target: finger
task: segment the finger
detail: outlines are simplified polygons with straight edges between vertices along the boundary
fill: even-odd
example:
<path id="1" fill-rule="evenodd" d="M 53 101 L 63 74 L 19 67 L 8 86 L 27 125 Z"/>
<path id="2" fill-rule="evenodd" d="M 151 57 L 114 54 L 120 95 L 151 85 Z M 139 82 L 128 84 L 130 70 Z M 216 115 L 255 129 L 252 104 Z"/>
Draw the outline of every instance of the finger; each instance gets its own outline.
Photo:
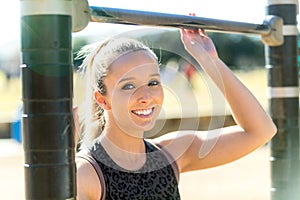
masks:
<path id="1" fill-rule="evenodd" d="M 186 42 L 190 40 L 191 36 L 189 35 L 191 34 L 189 30 L 187 29 L 181 29 L 181 39 Z"/>
<path id="2" fill-rule="evenodd" d="M 76 150 L 77 146 L 79 138 L 79 130 L 80 130 L 78 111 L 78 106 L 74 106 L 73 108 L 73 112 L 74 128 L 74 140 L 75 148 Z"/>
<path id="3" fill-rule="evenodd" d="M 197 28 L 192 28 L 191 27 L 190 32 L 195 34 L 199 34 L 199 29 Z"/>
<path id="4" fill-rule="evenodd" d="M 198 33 L 198 29 L 196 28 L 190 27 L 192 28 L 186 28 L 183 30 L 187 33 Z"/>
<path id="5" fill-rule="evenodd" d="M 185 46 L 185 45 L 188 41 L 185 31 L 181 31 L 181 40 L 184 46 Z"/>
<path id="6" fill-rule="evenodd" d="M 194 33 L 198 34 L 199 33 L 199 29 L 195 27 L 191 27 L 189 30 L 190 33 Z M 189 16 L 196 16 L 196 13 L 189 13 Z"/>
<path id="7" fill-rule="evenodd" d="M 199 34 L 204 37 L 208 37 L 204 29 L 200 28 L 199 30 Z"/>
<path id="8" fill-rule="evenodd" d="M 183 43 L 186 48 L 187 43 L 188 44 L 191 44 L 191 41 L 188 31 L 189 30 L 183 29 L 180 30 L 181 34 L 181 40 Z"/>
<path id="9" fill-rule="evenodd" d="M 78 106 L 76 105 L 74 106 L 73 107 L 73 112 L 77 112 L 78 108 Z"/>
<path id="10" fill-rule="evenodd" d="M 180 30 L 181 32 L 182 39 L 184 37 L 187 37 L 188 33 L 188 29 L 183 28 Z"/>

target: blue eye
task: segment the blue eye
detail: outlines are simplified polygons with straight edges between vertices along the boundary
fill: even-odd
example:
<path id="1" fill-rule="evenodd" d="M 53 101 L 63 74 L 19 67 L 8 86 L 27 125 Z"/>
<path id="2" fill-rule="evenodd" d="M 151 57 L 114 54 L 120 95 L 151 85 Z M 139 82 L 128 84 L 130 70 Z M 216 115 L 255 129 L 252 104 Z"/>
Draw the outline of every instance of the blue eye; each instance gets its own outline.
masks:
<path id="1" fill-rule="evenodd" d="M 125 84 L 122 88 L 122 90 L 130 90 L 135 88 L 135 86 L 133 84 L 129 83 L 127 84 Z"/>
<path id="2" fill-rule="evenodd" d="M 154 80 L 150 82 L 149 82 L 148 86 L 156 86 L 160 84 L 160 82 L 155 80 Z"/>

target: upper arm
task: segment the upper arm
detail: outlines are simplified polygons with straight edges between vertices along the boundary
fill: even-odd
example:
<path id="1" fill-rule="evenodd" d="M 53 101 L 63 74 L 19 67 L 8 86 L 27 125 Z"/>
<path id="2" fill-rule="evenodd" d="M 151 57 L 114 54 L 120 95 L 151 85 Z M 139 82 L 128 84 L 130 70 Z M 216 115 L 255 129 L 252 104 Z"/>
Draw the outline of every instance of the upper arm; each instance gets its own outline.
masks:
<path id="1" fill-rule="evenodd" d="M 100 181 L 98 177 L 97 173 L 92 165 L 86 160 L 82 158 L 76 158 L 77 178 L 77 199 L 82 200 L 99 200 L 102 194 Z"/>
<path id="2" fill-rule="evenodd" d="M 175 158 L 181 172 L 203 169 L 225 164 L 240 158 L 248 154 L 267 142 L 272 137 L 268 136 L 250 134 L 245 132 L 238 126 L 233 126 L 214 130 L 206 131 L 181 131 L 175 132 L 157 139 L 160 144 Z"/>

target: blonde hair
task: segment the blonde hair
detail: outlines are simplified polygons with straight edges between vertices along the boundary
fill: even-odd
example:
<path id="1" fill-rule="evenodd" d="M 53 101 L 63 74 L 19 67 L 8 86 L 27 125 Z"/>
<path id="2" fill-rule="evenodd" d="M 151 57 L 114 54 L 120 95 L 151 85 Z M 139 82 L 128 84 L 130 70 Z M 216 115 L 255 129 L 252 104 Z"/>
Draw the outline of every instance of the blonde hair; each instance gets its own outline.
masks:
<path id="1" fill-rule="evenodd" d="M 86 78 L 86 86 L 85 115 L 82 121 L 81 132 L 82 139 L 81 143 L 87 146 L 92 145 L 93 140 L 99 136 L 103 130 L 105 125 L 105 120 L 104 111 L 94 99 L 93 94 L 94 90 L 98 90 L 102 95 L 106 95 L 106 88 L 104 84 L 104 79 L 108 72 L 110 65 L 116 60 L 122 56 L 128 53 L 136 51 L 144 50 L 151 53 L 156 60 L 158 60 L 154 52 L 148 47 L 141 42 L 133 39 L 123 38 L 113 38 L 102 41 L 100 44 L 94 44 L 83 47 L 81 51 L 78 54 L 77 58 L 81 58 L 86 57 L 79 69 L 85 74 Z"/>

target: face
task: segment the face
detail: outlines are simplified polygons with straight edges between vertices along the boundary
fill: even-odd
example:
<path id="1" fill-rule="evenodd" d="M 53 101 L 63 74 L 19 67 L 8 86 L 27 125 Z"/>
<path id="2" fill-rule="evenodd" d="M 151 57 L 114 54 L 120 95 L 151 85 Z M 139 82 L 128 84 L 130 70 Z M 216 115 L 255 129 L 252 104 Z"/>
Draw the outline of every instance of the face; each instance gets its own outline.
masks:
<path id="1" fill-rule="evenodd" d="M 157 62 L 149 52 L 141 50 L 139 51 L 129 53 L 122 56 L 112 63 L 104 80 L 104 84 L 106 85 L 107 93 L 105 96 L 105 101 L 110 106 L 108 110 L 110 121 L 114 123 L 123 131 L 129 134 L 134 134 L 137 132 L 142 132 L 151 129 L 154 125 L 156 119 L 159 114 L 163 101 L 163 91 L 160 78 L 159 69 Z"/>

